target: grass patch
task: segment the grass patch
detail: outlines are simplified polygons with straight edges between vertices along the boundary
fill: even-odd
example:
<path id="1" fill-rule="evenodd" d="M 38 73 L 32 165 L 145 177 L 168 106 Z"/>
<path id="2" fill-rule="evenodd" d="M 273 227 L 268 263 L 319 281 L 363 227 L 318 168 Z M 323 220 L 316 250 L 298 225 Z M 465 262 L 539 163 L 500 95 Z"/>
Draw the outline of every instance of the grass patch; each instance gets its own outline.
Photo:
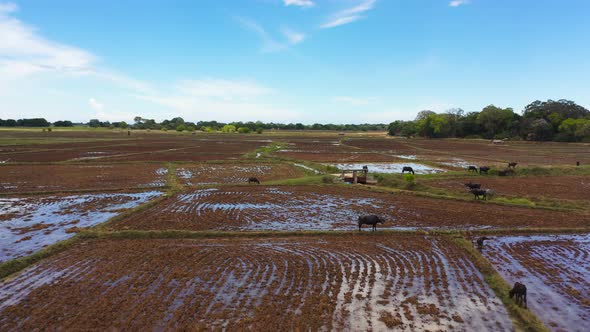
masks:
<path id="1" fill-rule="evenodd" d="M 550 331 L 545 325 L 534 313 L 527 309 L 522 308 L 514 303 L 509 297 L 508 293 L 511 287 L 500 275 L 493 267 L 490 262 L 473 247 L 472 243 L 463 237 L 455 235 L 447 237 L 458 246 L 466 251 L 475 265 L 482 274 L 486 282 L 505 306 L 514 324 L 517 331 Z"/>
<path id="2" fill-rule="evenodd" d="M 494 202 L 497 202 L 509 205 L 514 205 L 532 207 L 537 207 L 536 203 L 526 198 L 514 198 L 502 197 L 498 197 L 493 199 Z"/>
<path id="3" fill-rule="evenodd" d="M 289 145 L 285 142 L 276 141 L 271 143 L 252 152 L 246 153 L 242 158 L 249 159 L 269 159 L 273 158 L 272 154 L 282 149 L 284 149 Z"/>
<path id="4" fill-rule="evenodd" d="M 332 183 L 336 178 L 330 175 L 315 175 L 309 176 L 299 178 L 279 180 L 270 181 L 264 182 L 264 185 L 319 185 L 328 183 Z M 332 178 L 332 181 L 326 182 L 326 177 Z"/>
<path id="5" fill-rule="evenodd" d="M 47 247 L 28 256 L 16 258 L 5 262 L 0 264 L 0 281 L 8 276 L 24 269 L 34 264 L 43 259 L 61 252 L 69 248 L 79 241 L 79 236 L 74 236 L 74 237 L 54 244 Z"/>

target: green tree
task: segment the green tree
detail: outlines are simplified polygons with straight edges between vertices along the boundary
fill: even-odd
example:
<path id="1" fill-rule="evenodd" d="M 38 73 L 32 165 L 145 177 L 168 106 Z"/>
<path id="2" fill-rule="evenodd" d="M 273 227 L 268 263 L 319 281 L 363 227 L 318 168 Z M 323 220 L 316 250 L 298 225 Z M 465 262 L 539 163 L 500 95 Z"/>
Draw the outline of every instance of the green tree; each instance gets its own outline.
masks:
<path id="1" fill-rule="evenodd" d="M 504 109 L 493 105 L 489 105 L 480 112 L 477 117 L 477 122 L 482 126 L 485 131 L 484 137 L 489 138 L 494 138 L 499 133 L 503 132 L 508 133 L 511 131 L 513 123 L 513 119 L 515 119 L 515 115 L 512 108 L 506 108 Z"/>
<path id="2" fill-rule="evenodd" d="M 232 133 L 236 132 L 236 127 L 233 125 L 224 125 L 221 129 L 222 132 L 225 133 Z"/>
<path id="3" fill-rule="evenodd" d="M 237 131 L 239 132 L 237 133 L 247 134 L 245 133 L 250 133 L 250 128 L 246 127 L 239 127 Z"/>

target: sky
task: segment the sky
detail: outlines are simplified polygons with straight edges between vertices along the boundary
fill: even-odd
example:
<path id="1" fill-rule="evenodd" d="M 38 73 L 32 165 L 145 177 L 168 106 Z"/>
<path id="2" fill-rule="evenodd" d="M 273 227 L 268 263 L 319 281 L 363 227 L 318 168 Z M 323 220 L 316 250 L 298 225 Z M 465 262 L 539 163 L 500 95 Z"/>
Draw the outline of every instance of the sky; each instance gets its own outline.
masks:
<path id="1" fill-rule="evenodd" d="M 568 99 L 590 109 L 590 0 L 188 0 L 184 1 L 144 0 L 32 0 L 0 1 L 0 119 L 43 117 L 50 121 L 67 120 L 82 122 L 95 118 L 105 121 L 132 121 L 135 116 L 159 120 L 180 116 L 189 121 L 255 121 L 293 123 L 387 123 L 397 120 L 412 120 L 422 109 L 439 112 L 458 107 L 468 112 L 477 111 L 490 104 L 512 108 L 518 113 L 533 100 Z"/>

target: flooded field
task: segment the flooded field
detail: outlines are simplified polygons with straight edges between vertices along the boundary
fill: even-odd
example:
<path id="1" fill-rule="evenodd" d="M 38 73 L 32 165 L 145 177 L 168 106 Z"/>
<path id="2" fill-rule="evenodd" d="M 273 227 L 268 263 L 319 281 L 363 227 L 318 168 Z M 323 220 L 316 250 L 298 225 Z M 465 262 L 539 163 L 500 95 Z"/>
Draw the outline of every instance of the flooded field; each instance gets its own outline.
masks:
<path id="1" fill-rule="evenodd" d="M 164 186 L 166 182 L 165 176 L 168 170 L 161 165 L 155 164 L 82 164 L 43 165 L 35 164 L 33 165 L 4 165 L 0 170 L 0 191 L 5 192 L 50 192 L 66 190 L 88 190 L 115 189 Z"/>
<path id="2" fill-rule="evenodd" d="M 183 184 L 188 186 L 199 185 L 235 183 L 248 183 L 248 177 L 256 177 L 260 182 L 281 179 L 301 177 L 306 174 L 299 169 L 290 165 L 284 164 L 239 164 L 235 165 L 227 164 L 203 164 L 201 165 L 182 165 L 177 168 L 177 176 Z"/>
<path id="3" fill-rule="evenodd" d="M 404 167 L 412 167 L 412 168 L 416 174 L 424 174 L 441 173 L 446 171 L 442 169 L 412 162 L 406 162 L 404 163 L 350 163 L 330 164 L 330 166 L 333 166 L 343 170 L 346 169 L 361 169 L 365 166 L 367 166 L 370 173 L 401 173 Z"/>
<path id="4" fill-rule="evenodd" d="M 156 191 L 138 193 L 123 193 L 91 194 L 64 196 L 54 196 L 11 198 L 0 198 L 0 263 L 13 258 L 30 254 L 44 247 L 73 236 L 77 229 L 91 226 L 104 222 L 123 211 L 135 207 L 162 194 Z"/>
<path id="5" fill-rule="evenodd" d="M 214 188 L 188 191 L 166 200 L 150 209 L 112 225 L 117 229 L 128 229 L 243 230 L 356 230 L 358 215 L 377 214 L 387 222 L 379 225 L 380 229 L 412 230 L 417 229 L 473 229 L 507 227 L 547 227 L 559 225 L 590 225 L 590 216 L 522 208 L 486 204 L 478 207 L 477 213 L 466 213 L 474 208 L 471 202 L 449 201 L 439 205 L 439 200 L 403 194 L 388 194 L 366 191 L 344 186 L 264 186 L 254 185 L 248 186 Z"/>
<path id="6" fill-rule="evenodd" d="M 528 307 L 534 312 L 552 329 L 556 331 L 587 331 L 588 322 L 590 322 L 590 234 L 584 235 L 558 235 L 495 237 L 486 243 L 485 254 L 505 280 L 512 284 L 517 281 L 524 283 L 527 288 Z"/>
<path id="7" fill-rule="evenodd" d="M 466 331 L 483 330 L 510 330 L 512 325 L 506 311 L 464 252 L 441 239 L 418 236 L 363 238 L 347 237 L 303 238 L 208 240 L 105 240 L 88 242 L 83 246 L 72 248 L 25 271 L 12 280 L 0 282 L 0 324 L 7 330 L 29 330 L 40 324 L 49 329 L 60 328 L 82 330 L 92 329 L 173 330 L 195 329 L 260 330 L 377 330 L 394 329 L 403 331 L 446 330 Z"/>

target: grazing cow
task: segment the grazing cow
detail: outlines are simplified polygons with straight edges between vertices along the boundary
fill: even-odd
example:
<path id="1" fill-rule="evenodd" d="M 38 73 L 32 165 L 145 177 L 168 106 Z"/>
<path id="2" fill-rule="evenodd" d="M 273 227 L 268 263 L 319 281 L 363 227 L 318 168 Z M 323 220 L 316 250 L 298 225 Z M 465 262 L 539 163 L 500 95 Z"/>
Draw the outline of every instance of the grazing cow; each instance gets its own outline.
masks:
<path id="1" fill-rule="evenodd" d="M 251 183 L 255 183 L 260 184 L 260 181 L 255 177 L 249 177 L 248 180 L 249 185 Z"/>
<path id="2" fill-rule="evenodd" d="M 488 189 L 471 189 L 470 192 L 475 195 L 474 196 L 475 199 L 481 199 L 478 197 L 482 196 L 483 198 L 483 200 L 487 200 Z"/>
<path id="3" fill-rule="evenodd" d="M 508 168 L 514 168 L 516 167 L 518 163 L 516 162 L 509 162 L 508 164 Z"/>
<path id="4" fill-rule="evenodd" d="M 470 172 L 472 171 L 477 173 L 478 171 L 476 166 L 470 165 L 472 166 L 468 166 L 468 171 Z"/>
<path id="5" fill-rule="evenodd" d="M 517 305 L 523 305 L 524 303 L 524 307 L 527 308 L 527 295 L 526 297 L 527 290 L 525 285 L 519 282 L 516 282 L 513 287 L 509 292 L 509 296 L 511 299 L 515 296 L 515 301 Z"/>
<path id="6" fill-rule="evenodd" d="M 404 174 L 406 171 L 412 173 L 410 174 L 415 174 L 413 168 L 408 166 L 404 166 L 402 170 L 402 174 Z"/>
<path id="7" fill-rule="evenodd" d="M 477 183 L 472 183 L 471 182 L 463 184 L 470 189 L 479 189 L 481 188 L 481 184 Z"/>
<path id="8" fill-rule="evenodd" d="M 488 172 L 490 169 L 490 167 L 488 166 L 481 166 L 479 169 L 479 173 L 481 174 L 485 173 L 488 174 Z"/>
<path id="9" fill-rule="evenodd" d="M 377 222 L 378 223 L 384 223 L 384 221 L 377 216 L 375 215 L 368 215 L 364 216 L 359 216 L 358 219 L 358 223 L 359 231 L 361 231 L 361 226 L 364 224 L 371 225 L 372 227 L 372 231 L 376 231 Z"/>
<path id="10" fill-rule="evenodd" d="M 490 238 L 483 236 L 485 237 L 479 237 L 476 241 L 478 249 L 483 249 L 485 239 L 486 240 L 491 240 Z"/>

